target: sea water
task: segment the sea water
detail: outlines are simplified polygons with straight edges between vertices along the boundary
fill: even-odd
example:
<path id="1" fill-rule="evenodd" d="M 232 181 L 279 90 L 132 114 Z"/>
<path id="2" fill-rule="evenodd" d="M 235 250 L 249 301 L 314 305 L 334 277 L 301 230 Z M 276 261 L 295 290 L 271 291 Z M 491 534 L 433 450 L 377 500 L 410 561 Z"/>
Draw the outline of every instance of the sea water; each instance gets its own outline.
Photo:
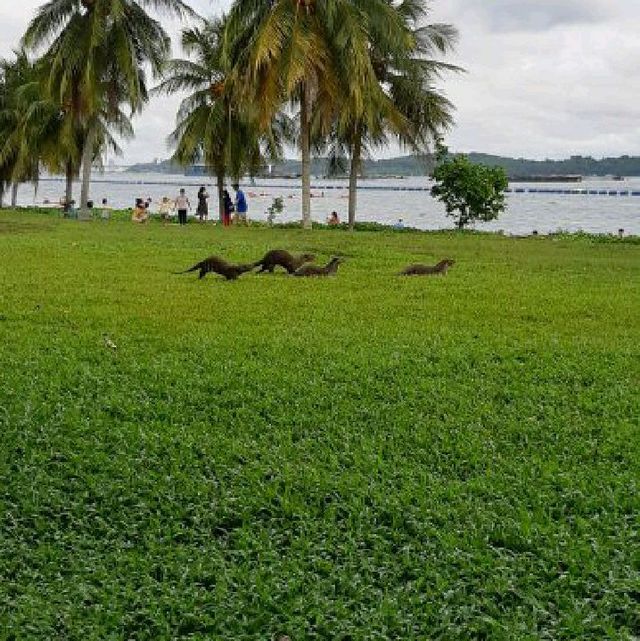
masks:
<path id="1" fill-rule="evenodd" d="M 530 234 L 535 230 L 542 234 L 559 231 L 617 234 L 620 228 L 627 234 L 640 235 L 640 195 L 630 195 L 635 192 L 640 193 L 640 178 L 630 178 L 623 181 L 585 178 L 582 183 L 512 183 L 507 198 L 507 209 L 495 222 L 474 224 L 474 230 L 501 231 L 508 234 Z M 359 181 L 357 219 L 394 225 L 401 218 L 404 225 L 424 229 L 445 229 L 454 227 L 453 219 L 447 216 L 443 205 L 431 197 L 429 190 L 432 184 L 428 178 L 412 177 L 363 180 Z M 185 187 L 195 213 L 198 188 L 204 183 L 210 194 L 211 218 L 216 218 L 215 188 L 211 179 L 173 175 L 114 172 L 94 175 L 90 194 L 97 207 L 104 197 L 112 208 L 132 208 L 136 198 L 152 198 L 154 211 L 163 196 L 175 198 L 180 187 Z M 301 216 L 301 192 L 299 179 L 272 179 L 244 180 L 243 188 L 249 203 L 249 218 L 266 221 L 267 209 L 275 197 L 282 197 L 285 209 L 276 220 L 280 222 L 299 220 Z M 312 219 L 323 222 L 334 209 L 343 222 L 347 216 L 348 193 L 346 180 L 312 179 Z M 40 205 L 47 201 L 58 202 L 64 193 L 63 178 L 46 178 L 41 180 L 36 191 L 29 185 L 21 185 L 18 202 L 22 205 Z M 608 195 L 546 193 L 550 191 L 606 191 Z M 79 185 L 75 184 L 74 195 L 79 198 Z M 627 191 L 629 195 L 617 195 Z"/>

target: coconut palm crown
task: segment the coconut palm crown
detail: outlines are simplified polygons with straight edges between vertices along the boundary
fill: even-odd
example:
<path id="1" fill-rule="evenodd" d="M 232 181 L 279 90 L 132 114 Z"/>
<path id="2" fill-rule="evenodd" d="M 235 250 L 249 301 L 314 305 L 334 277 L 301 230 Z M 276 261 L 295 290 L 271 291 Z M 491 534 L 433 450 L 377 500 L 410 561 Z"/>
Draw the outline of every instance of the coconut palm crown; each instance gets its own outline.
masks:
<path id="1" fill-rule="evenodd" d="M 243 99 L 257 104 L 265 119 L 284 99 L 299 108 L 299 145 L 302 156 L 302 202 L 303 224 L 310 227 L 310 148 L 312 143 L 319 146 L 333 134 L 334 148 L 346 149 L 354 160 L 354 171 L 358 170 L 364 146 L 384 144 L 390 130 L 400 137 L 401 142 L 417 147 L 428 138 L 427 131 L 439 129 L 451 120 L 446 99 L 432 90 L 433 78 L 446 67 L 426 57 L 434 49 L 446 52 L 455 41 L 455 31 L 447 25 L 420 26 L 428 12 L 424 0 L 404 0 L 399 3 L 387 0 L 275 0 L 264 2 L 237 0 L 231 9 L 229 23 L 228 54 L 241 81 L 236 84 L 248 95 Z M 350 209 L 355 212 L 354 197 Z"/>
<path id="2" fill-rule="evenodd" d="M 288 135 L 289 124 L 286 118 L 278 112 L 266 128 L 258 129 L 258 111 L 246 102 L 238 102 L 232 84 L 228 59 L 224 54 L 224 41 L 227 34 L 225 16 L 207 22 L 201 27 L 185 29 L 182 33 L 182 47 L 190 59 L 172 59 L 165 67 L 164 80 L 154 91 L 158 93 L 188 92 L 179 108 L 176 127 L 168 139 L 175 149 L 173 160 L 184 165 L 203 161 L 208 172 L 217 177 L 220 212 L 222 217 L 224 179 L 227 175 L 237 181 L 245 172 L 254 173 L 262 166 L 265 154 L 270 157 L 280 156 L 283 138 Z"/>
<path id="3" fill-rule="evenodd" d="M 399 4 L 389 3 L 396 11 L 400 24 L 394 36 L 389 38 L 389 29 L 381 34 L 371 29 L 369 54 L 379 88 L 387 100 L 377 102 L 369 101 L 364 116 L 358 106 L 347 101 L 341 106 L 330 141 L 331 160 L 337 155 L 350 157 L 348 221 L 351 229 L 355 224 L 357 200 L 357 181 L 363 159 L 374 149 L 384 146 L 393 138 L 414 153 L 423 155 L 429 152 L 434 143 L 453 123 L 453 105 L 435 85 L 445 72 L 463 71 L 458 67 L 440 59 L 453 50 L 457 40 L 457 32 L 453 26 L 445 24 L 425 24 L 429 13 L 428 5 L 422 0 L 403 0 Z M 349 82 L 349 70 L 345 69 L 344 81 Z"/>
<path id="4" fill-rule="evenodd" d="M 105 139 L 104 130 L 99 121 L 102 116 L 106 125 L 126 130 L 119 105 L 126 104 L 132 113 L 140 110 L 148 98 L 144 67 L 147 63 L 154 74 L 159 74 L 170 51 L 170 39 L 160 23 L 149 16 L 146 10 L 150 8 L 178 15 L 194 15 L 193 10 L 181 0 L 51 0 L 39 8 L 23 38 L 23 45 L 30 50 L 46 50 L 45 57 L 49 62 L 48 91 L 72 116 L 74 129 L 82 131 L 83 185 L 81 203 L 86 205 L 92 163 L 101 153 L 100 141 Z"/>
<path id="5" fill-rule="evenodd" d="M 376 89 L 375 78 L 369 55 L 368 30 L 372 21 L 388 22 L 395 17 L 392 7 L 382 0 L 274 0 L 270 3 L 251 0 L 237 0 L 232 7 L 229 18 L 226 54 L 233 63 L 233 76 L 240 95 L 237 99 L 257 105 L 263 127 L 286 100 L 299 111 L 299 145 L 302 157 L 302 216 L 304 227 L 310 227 L 310 152 L 313 137 L 324 135 L 330 131 L 338 105 L 349 95 L 351 103 L 363 114 L 368 102 L 375 99 Z M 351 74 L 351 83 L 341 83 L 341 67 L 348 63 Z"/>

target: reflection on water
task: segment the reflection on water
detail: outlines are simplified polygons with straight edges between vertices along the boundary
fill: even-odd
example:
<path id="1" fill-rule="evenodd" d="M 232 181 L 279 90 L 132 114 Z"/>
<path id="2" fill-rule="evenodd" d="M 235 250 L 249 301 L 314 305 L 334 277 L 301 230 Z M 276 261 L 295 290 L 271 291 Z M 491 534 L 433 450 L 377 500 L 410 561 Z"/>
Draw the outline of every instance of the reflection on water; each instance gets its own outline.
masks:
<path id="1" fill-rule="evenodd" d="M 640 197 L 575 194 L 512 193 L 507 196 L 508 210 L 495 222 L 475 225 L 477 230 L 502 231 L 511 234 L 527 234 L 534 230 L 545 233 L 561 230 L 600 233 L 616 233 L 622 227 L 626 233 L 640 235 Z M 429 189 L 429 179 L 419 178 L 363 180 L 358 195 L 358 219 L 391 224 L 402 218 L 405 225 L 425 229 L 444 229 L 453 227 L 452 219 L 446 217 L 444 207 L 430 196 L 428 191 L 397 191 L 398 188 L 419 187 Z M 198 178 L 155 174 L 122 173 L 96 174 L 90 195 L 98 203 L 105 197 L 111 206 L 118 208 L 131 207 L 137 197 L 151 197 L 156 204 L 164 195 L 175 197 L 180 186 L 185 186 L 193 204 L 197 201 Z M 251 219 L 266 220 L 266 210 L 276 196 L 284 197 L 285 211 L 277 220 L 283 221 L 298 220 L 301 215 L 299 181 L 282 179 L 256 181 L 255 185 L 246 184 L 244 190 L 248 196 Z M 323 222 L 331 211 L 336 210 L 343 221 L 347 214 L 347 181 L 327 180 L 313 180 L 312 217 Z M 589 189 L 640 191 L 640 178 L 631 178 L 623 182 L 587 178 L 582 184 L 557 184 L 511 185 L 515 188 Z M 42 180 L 35 195 L 29 186 L 21 186 L 18 203 L 25 205 L 38 204 L 45 200 L 58 201 L 64 192 L 63 180 Z M 209 193 L 215 194 L 214 185 L 208 182 Z M 212 197 L 212 210 L 216 202 Z M 79 195 L 79 185 L 74 192 Z"/>

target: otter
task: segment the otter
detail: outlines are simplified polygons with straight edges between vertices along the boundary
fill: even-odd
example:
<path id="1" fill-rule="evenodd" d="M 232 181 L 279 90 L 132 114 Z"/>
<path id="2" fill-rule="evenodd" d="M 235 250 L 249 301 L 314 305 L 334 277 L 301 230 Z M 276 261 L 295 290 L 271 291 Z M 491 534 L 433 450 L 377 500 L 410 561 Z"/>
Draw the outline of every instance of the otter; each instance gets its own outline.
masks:
<path id="1" fill-rule="evenodd" d="M 276 266 L 282 266 L 290 275 L 298 269 L 305 263 L 315 261 L 315 255 L 308 253 L 304 253 L 298 256 L 294 256 L 289 252 L 285 250 L 272 250 L 267 252 L 262 259 L 254 263 L 254 267 L 262 267 L 258 273 L 273 273 Z"/>
<path id="2" fill-rule="evenodd" d="M 339 264 L 345 261 L 338 257 L 334 257 L 328 264 L 323 267 L 314 265 L 304 265 L 294 272 L 293 276 L 304 277 L 311 277 L 330 276 L 336 274 Z"/>
<path id="3" fill-rule="evenodd" d="M 434 266 L 429 266 L 421 264 L 412 264 L 405 268 L 399 275 L 437 275 L 439 274 L 446 275 L 448 269 L 455 264 L 455 261 L 451 259 L 444 259 Z"/>
<path id="4" fill-rule="evenodd" d="M 181 272 L 173 272 L 176 274 L 182 274 L 200 270 L 199 277 L 201 280 L 206 274 L 211 272 L 219 274 L 228 280 L 235 280 L 242 274 L 250 271 L 255 268 L 253 264 L 239 264 L 237 265 L 231 264 L 216 256 L 211 256 L 206 259 L 198 263 L 192 267 Z"/>

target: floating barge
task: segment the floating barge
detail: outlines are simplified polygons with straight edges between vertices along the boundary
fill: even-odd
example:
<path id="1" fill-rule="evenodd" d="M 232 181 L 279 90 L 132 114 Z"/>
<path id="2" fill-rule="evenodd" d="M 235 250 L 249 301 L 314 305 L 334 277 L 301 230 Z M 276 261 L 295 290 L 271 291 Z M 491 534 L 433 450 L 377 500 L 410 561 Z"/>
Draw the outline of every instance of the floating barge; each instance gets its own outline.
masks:
<path id="1" fill-rule="evenodd" d="M 541 175 L 532 175 L 526 176 L 515 176 L 509 177 L 509 182 L 530 183 L 580 183 L 583 179 L 582 175 L 551 175 L 547 176 Z"/>

